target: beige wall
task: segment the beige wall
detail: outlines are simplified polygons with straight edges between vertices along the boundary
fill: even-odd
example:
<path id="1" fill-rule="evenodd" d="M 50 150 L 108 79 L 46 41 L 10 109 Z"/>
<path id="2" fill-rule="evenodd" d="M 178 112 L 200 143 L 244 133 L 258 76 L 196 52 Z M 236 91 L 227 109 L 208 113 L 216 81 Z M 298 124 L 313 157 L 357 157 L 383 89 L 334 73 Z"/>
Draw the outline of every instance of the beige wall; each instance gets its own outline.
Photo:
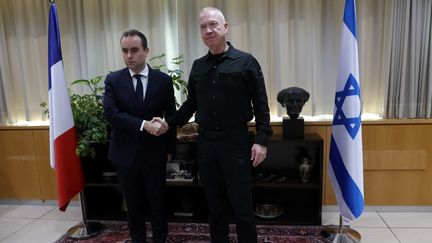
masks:
<path id="1" fill-rule="evenodd" d="M 432 120 L 384 120 L 386 121 L 363 122 L 364 176 L 365 205 L 432 205 Z M 27 199 L 53 200 L 57 198 L 56 188 L 56 175 L 49 165 L 48 127 L 24 127 L 0 126 L 0 199 Z M 324 140 L 324 158 L 323 203 L 327 205 L 336 204 L 332 188 L 327 175 L 327 162 L 331 129 L 331 124 L 327 122 L 307 122 L 305 126 L 305 133 L 318 133 Z M 274 134 L 282 134 L 282 128 L 280 123 L 273 123 Z"/>

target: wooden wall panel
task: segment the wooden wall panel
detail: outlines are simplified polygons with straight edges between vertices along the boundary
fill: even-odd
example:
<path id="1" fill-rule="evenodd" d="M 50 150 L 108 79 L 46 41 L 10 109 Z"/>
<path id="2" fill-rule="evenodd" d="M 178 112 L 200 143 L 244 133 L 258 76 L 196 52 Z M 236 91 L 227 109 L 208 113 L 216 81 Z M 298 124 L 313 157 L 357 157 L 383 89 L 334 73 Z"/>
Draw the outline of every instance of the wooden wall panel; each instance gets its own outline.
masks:
<path id="1" fill-rule="evenodd" d="M 399 171 L 367 171 L 365 174 L 365 204 L 370 205 L 432 205 L 432 197 L 431 176 L 428 177 L 424 172 L 418 171 Z"/>
<path id="2" fill-rule="evenodd" d="M 34 146 L 34 142 L 31 130 L 2 130 L 0 137 L 0 198 L 9 199 L 37 199 L 41 197 L 41 193 L 39 181 L 38 171 Z"/>
<path id="3" fill-rule="evenodd" d="M 363 152 L 364 170 L 423 170 L 427 169 L 427 150 L 364 150 Z"/>
<path id="4" fill-rule="evenodd" d="M 432 125 L 429 121 L 418 124 L 406 122 L 396 122 L 388 124 L 387 123 L 363 123 L 364 175 L 364 183 L 365 205 L 432 205 Z M 324 205 L 332 205 L 336 204 L 334 193 L 328 178 L 326 178 L 325 198 Z M 328 126 L 327 134 L 331 134 L 331 126 Z M 326 143 L 329 145 L 329 137 Z"/>
<path id="5" fill-rule="evenodd" d="M 366 158 L 370 159 L 370 151 L 382 154 L 374 157 L 372 161 L 368 161 L 365 173 L 365 201 L 367 205 L 432 205 L 432 124 L 414 124 L 404 123 L 402 124 L 371 124 L 363 127 L 363 147 L 366 154 Z M 387 153 L 390 151 L 398 151 L 391 155 Z M 374 163 L 372 170 L 368 165 Z"/>
<path id="6" fill-rule="evenodd" d="M 39 174 L 39 178 L 41 189 L 41 200 L 57 200 L 57 183 L 56 174 L 55 170 L 51 168 L 50 164 L 49 145 L 49 130 L 34 130 L 33 135 L 35 143 L 35 147 L 37 158 L 37 165 Z"/>

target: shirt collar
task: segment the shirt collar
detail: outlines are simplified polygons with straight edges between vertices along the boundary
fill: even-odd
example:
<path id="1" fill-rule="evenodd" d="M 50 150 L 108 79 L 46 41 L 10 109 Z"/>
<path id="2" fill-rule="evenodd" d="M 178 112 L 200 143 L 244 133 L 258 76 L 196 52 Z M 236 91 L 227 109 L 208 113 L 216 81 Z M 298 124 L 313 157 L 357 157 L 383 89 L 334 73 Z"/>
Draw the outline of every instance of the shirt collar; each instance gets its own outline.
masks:
<path id="1" fill-rule="evenodd" d="M 228 50 L 224 52 L 221 58 L 226 57 L 230 57 L 228 58 L 235 59 L 236 57 L 236 56 L 234 52 L 234 48 L 230 42 L 228 40 L 227 42 L 228 46 Z M 210 55 L 210 50 L 209 50 L 206 56 L 206 60 L 208 60 L 208 59 L 211 54 Z"/>
<path id="2" fill-rule="evenodd" d="M 149 69 L 148 65 L 146 63 L 144 70 L 142 70 L 139 74 L 147 78 L 148 77 Z M 130 69 L 128 69 L 131 76 L 132 78 L 135 74 L 137 73 L 135 73 Z"/>

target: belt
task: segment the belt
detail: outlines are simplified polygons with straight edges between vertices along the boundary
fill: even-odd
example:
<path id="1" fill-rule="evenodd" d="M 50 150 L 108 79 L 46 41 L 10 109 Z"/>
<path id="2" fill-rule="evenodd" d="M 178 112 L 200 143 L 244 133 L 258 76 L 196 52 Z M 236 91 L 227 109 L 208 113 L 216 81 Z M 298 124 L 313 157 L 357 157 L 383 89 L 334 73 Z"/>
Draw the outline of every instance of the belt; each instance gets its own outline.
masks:
<path id="1" fill-rule="evenodd" d="M 227 129 L 215 130 L 210 130 L 199 127 L 198 129 L 200 137 L 201 136 L 211 139 L 220 139 L 228 137 L 236 134 L 240 134 L 244 132 L 246 132 L 247 134 L 248 128 L 247 124 L 243 124 L 232 128 Z"/>

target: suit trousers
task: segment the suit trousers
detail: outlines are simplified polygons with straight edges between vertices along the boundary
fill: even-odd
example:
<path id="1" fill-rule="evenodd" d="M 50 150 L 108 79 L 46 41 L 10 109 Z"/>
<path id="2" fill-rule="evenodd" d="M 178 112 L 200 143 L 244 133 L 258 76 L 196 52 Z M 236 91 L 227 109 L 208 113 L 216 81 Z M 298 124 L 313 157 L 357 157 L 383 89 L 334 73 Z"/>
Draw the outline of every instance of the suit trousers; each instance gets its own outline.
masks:
<path id="1" fill-rule="evenodd" d="M 118 166 L 117 169 L 118 178 L 125 197 L 128 210 L 128 224 L 131 238 L 134 243 L 146 243 L 146 216 L 150 219 L 153 235 L 153 242 L 158 243 L 165 243 L 167 234 L 167 219 L 164 194 L 165 194 L 166 176 L 166 161 L 162 161 L 155 166 L 149 167 L 144 164 L 144 155 L 143 151 L 138 151 L 135 161 L 131 168 L 127 168 Z"/>
<path id="2" fill-rule="evenodd" d="M 200 130 L 197 143 L 197 158 L 198 162 L 200 179 L 204 189 L 210 214 L 209 218 L 211 239 L 211 243 L 223 243 L 228 242 L 229 218 L 230 207 L 235 219 L 237 235 L 239 243 L 255 243 L 257 240 L 256 225 L 252 200 L 251 163 L 251 143 L 248 134 L 247 126 L 220 132 Z"/>

